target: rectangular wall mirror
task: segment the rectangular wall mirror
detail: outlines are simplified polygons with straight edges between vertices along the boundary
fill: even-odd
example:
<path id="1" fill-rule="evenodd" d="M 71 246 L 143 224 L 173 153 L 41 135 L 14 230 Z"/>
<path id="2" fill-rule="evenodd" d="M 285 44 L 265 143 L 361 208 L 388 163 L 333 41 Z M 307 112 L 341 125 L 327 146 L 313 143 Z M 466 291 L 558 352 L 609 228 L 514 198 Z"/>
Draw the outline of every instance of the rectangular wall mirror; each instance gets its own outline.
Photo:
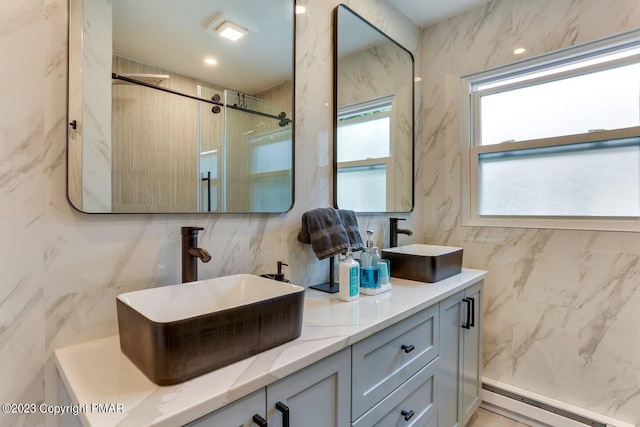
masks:
<path id="1" fill-rule="evenodd" d="M 412 54 L 345 5 L 339 5 L 334 11 L 334 140 L 333 189 L 335 207 L 361 212 L 411 212 L 414 205 L 414 59 Z"/>
<path id="2" fill-rule="evenodd" d="M 287 212 L 293 204 L 294 164 L 294 74 L 295 0 L 198 0 L 185 2 L 176 0 L 70 0 L 69 19 L 69 86 L 68 199 L 76 209 L 89 213 L 268 212 Z"/>

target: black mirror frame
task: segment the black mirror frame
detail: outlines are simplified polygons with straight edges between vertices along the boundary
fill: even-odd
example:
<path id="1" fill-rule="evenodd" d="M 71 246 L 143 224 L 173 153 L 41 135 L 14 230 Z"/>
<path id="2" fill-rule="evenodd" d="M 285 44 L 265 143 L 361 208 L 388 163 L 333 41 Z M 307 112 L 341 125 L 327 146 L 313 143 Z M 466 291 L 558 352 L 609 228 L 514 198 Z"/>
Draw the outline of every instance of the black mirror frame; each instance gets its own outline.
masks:
<path id="1" fill-rule="evenodd" d="M 410 55 L 412 66 L 412 85 L 413 87 L 411 99 L 411 150 L 412 154 L 411 159 L 411 209 L 407 211 L 393 211 L 357 212 L 365 214 L 396 213 L 411 213 L 415 208 L 415 169 L 416 157 L 415 148 L 416 144 L 415 139 L 415 59 L 413 54 L 407 49 L 346 5 L 341 3 L 333 9 L 333 36 L 332 40 L 333 52 L 333 78 L 332 99 L 333 103 L 332 107 L 333 141 L 332 187 L 333 195 L 333 206 L 338 209 L 337 192 L 338 187 L 337 176 L 338 170 L 337 148 L 338 140 L 337 136 L 338 120 L 338 22 L 338 12 L 340 8 L 343 8 L 351 13 L 357 18 Z"/>
<path id="2" fill-rule="evenodd" d="M 71 0 L 67 0 L 67 5 L 67 80 L 67 98 L 66 107 L 67 131 L 66 168 L 66 181 L 65 196 L 70 206 L 76 211 L 83 214 L 92 215 L 141 215 L 166 214 L 229 215 L 237 214 L 241 215 L 248 214 L 264 215 L 275 214 L 283 214 L 292 210 L 295 203 L 296 179 L 296 154 L 295 143 L 296 137 L 295 133 L 296 115 L 296 84 L 297 18 L 296 7 L 299 0 L 292 0 L 292 48 L 291 67 L 292 87 L 291 124 L 292 128 L 291 137 L 291 202 L 288 208 L 283 211 L 267 211 L 263 212 L 253 211 L 234 211 L 222 212 L 200 211 L 178 212 L 91 212 L 85 211 L 75 205 L 70 194 L 70 166 L 71 159 L 69 147 L 72 134 L 77 128 L 77 121 L 70 118 L 70 97 L 69 88 L 71 84 L 69 80 L 71 75 L 69 60 L 71 49 L 70 30 Z M 200 101 L 209 102 L 206 98 Z"/>

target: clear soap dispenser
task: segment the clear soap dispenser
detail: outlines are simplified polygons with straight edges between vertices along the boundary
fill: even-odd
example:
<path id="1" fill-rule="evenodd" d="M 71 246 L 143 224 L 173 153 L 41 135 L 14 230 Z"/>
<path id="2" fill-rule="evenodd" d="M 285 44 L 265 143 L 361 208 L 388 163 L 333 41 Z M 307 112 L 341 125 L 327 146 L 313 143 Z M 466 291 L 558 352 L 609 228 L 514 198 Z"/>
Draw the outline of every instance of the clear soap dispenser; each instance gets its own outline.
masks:
<path id="1" fill-rule="evenodd" d="M 376 288 L 380 286 L 379 281 L 379 268 L 380 256 L 377 248 L 374 244 L 372 239 L 373 231 L 369 230 L 367 232 L 367 238 L 366 247 L 360 258 L 360 283 L 362 288 Z"/>

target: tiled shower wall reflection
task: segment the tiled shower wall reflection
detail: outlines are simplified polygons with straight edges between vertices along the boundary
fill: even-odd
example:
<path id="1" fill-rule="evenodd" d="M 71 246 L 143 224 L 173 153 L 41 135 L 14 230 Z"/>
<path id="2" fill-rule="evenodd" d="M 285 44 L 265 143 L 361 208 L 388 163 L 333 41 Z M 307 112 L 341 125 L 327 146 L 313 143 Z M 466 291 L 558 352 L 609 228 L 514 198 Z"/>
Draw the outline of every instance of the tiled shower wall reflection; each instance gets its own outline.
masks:
<path id="1" fill-rule="evenodd" d="M 423 136 L 419 143 L 424 149 L 421 166 L 424 170 L 423 195 L 425 226 L 424 240 L 432 243 L 464 246 L 464 266 L 487 270 L 483 339 L 485 376 L 635 424 L 640 423 L 640 253 L 640 234 L 527 229 L 469 228 L 460 226 L 460 131 L 459 104 L 460 76 L 639 27 L 640 23 L 640 4 L 634 0 L 498 0 L 424 30 L 422 67 L 424 109 Z M 526 54 L 516 57 L 512 52 L 517 47 L 526 47 Z"/>

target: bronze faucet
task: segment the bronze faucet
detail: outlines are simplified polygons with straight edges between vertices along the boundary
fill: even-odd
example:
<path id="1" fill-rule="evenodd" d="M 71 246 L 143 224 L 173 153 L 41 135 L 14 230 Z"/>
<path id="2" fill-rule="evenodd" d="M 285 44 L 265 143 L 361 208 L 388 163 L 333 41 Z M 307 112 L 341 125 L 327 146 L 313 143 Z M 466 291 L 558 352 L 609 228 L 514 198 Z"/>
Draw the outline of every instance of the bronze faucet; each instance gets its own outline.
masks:
<path id="1" fill-rule="evenodd" d="M 198 232 L 205 229 L 201 227 L 181 227 L 182 243 L 182 283 L 192 282 L 198 280 L 198 259 L 205 263 L 211 261 L 211 256 L 205 249 L 197 247 L 197 242 Z"/>
<path id="2" fill-rule="evenodd" d="M 398 234 L 404 234 L 408 236 L 412 236 L 413 232 L 407 229 L 398 229 L 398 221 L 406 219 L 398 218 L 390 218 L 389 246 L 390 248 L 397 247 L 398 241 Z"/>

